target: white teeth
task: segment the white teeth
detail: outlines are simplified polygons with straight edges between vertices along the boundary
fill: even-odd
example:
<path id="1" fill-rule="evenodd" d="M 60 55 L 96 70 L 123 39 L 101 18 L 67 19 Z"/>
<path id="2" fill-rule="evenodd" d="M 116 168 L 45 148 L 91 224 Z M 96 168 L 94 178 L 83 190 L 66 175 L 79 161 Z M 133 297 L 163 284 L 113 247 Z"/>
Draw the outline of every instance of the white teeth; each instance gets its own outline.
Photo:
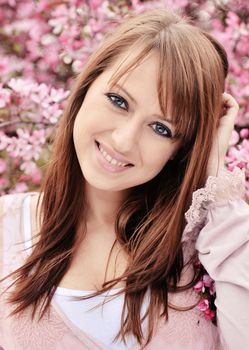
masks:
<path id="1" fill-rule="evenodd" d="M 105 157 L 106 160 L 111 163 L 112 158 L 108 153 Z"/>
<path id="2" fill-rule="evenodd" d="M 115 166 L 124 167 L 128 164 L 126 163 L 120 162 L 113 158 L 104 150 L 103 150 L 101 146 L 99 146 L 99 149 L 105 159 L 111 164 Z"/>

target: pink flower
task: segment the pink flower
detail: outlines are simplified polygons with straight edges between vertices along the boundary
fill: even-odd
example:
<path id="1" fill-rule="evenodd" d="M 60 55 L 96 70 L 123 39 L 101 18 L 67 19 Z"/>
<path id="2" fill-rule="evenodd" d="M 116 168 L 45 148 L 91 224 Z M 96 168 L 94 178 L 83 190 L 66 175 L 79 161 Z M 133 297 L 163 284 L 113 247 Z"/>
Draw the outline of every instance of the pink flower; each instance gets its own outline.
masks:
<path id="1" fill-rule="evenodd" d="M 23 171 L 28 175 L 31 175 L 31 177 L 33 173 L 37 171 L 37 164 L 36 166 L 35 162 L 31 161 L 25 161 L 21 164 L 20 169 Z"/>
<path id="2" fill-rule="evenodd" d="M 204 312 L 205 311 L 209 309 L 209 301 L 206 299 L 202 299 L 197 306 L 197 307 L 199 310 Z"/>
<path id="3" fill-rule="evenodd" d="M 31 177 L 30 175 L 22 174 L 19 178 L 19 182 L 26 182 L 30 181 Z"/>
<path id="4" fill-rule="evenodd" d="M 101 4 L 102 0 L 91 0 L 90 3 L 91 8 L 92 10 L 96 10 Z"/>
<path id="5" fill-rule="evenodd" d="M 213 283 L 213 281 L 211 277 L 207 274 L 206 274 L 204 275 L 203 276 L 203 282 L 205 286 L 210 287 Z"/>
<path id="6" fill-rule="evenodd" d="M 13 190 L 12 189 L 11 193 L 22 193 L 28 191 L 28 187 L 26 183 L 24 182 L 21 182 L 17 183 Z"/>
<path id="7" fill-rule="evenodd" d="M 11 95 L 9 90 L 7 89 L 2 88 L 2 86 L 0 83 L 0 108 L 3 108 L 7 107 L 7 106 L 10 102 L 10 95 Z"/>
<path id="8" fill-rule="evenodd" d="M 23 2 L 25 3 L 20 2 L 18 5 L 17 10 L 18 11 L 17 16 L 20 18 L 26 18 L 32 16 L 35 10 L 35 3 L 33 2 Z"/>
<path id="9" fill-rule="evenodd" d="M 6 160 L 5 160 L 1 158 L 0 159 L 0 174 L 4 173 L 5 172 L 7 168 L 7 164 Z"/>
<path id="10" fill-rule="evenodd" d="M 0 131 L 0 151 L 3 150 L 4 150 L 8 147 L 10 140 L 10 138 L 4 134 L 4 133 Z"/>
<path id="11" fill-rule="evenodd" d="M 231 146 L 232 146 L 238 143 L 239 139 L 239 135 L 234 129 L 232 132 L 231 138 L 229 144 Z"/>
<path id="12" fill-rule="evenodd" d="M 206 320 L 213 320 L 215 317 L 215 312 L 209 309 L 207 309 L 206 311 L 205 309 L 204 316 Z"/>
<path id="13" fill-rule="evenodd" d="M 197 293 L 204 292 L 205 288 L 204 284 L 202 280 L 199 281 L 199 283 L 198 281 L 194 287 L 194 289 Z"/>
<path id="14" fill-rule="evenodd" d="M 209 290 L 209 292 L 212 296 L 215 292 L 215 286 L 214 281 L 208 274 L 204 274 L 206 275 L 203 275 L 203 282 L 204 286 L 208 288 Z"/>
<path id="15" fill-rule="evenodd" d="M 41 183 L 42 175 L 41 170 L 37 168 L 34 172 L 33 170 L 32 176 L 32 180 L 33 184 L 38 185 L 42 184 Z"/>
<path id="16" fill-rule="evenodd" d="M 0 178 L 0 190 L 4 189 L 9 185 L 9 181 L 5 178 Z"/>
<path id="17" fill-rule="evenodd" d="M 240 130 L 240 137 L 243 138 L 248 138 L 249 134 L 249 129 L 244 128 Z"/>

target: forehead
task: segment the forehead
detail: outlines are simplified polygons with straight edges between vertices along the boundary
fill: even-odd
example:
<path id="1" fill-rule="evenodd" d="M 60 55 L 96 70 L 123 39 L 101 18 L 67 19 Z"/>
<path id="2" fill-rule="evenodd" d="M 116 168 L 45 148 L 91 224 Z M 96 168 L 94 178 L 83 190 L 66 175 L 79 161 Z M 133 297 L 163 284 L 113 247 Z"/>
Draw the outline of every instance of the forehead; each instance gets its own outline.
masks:
<path id="1" fill-rule="evenodd" d="M 113 85 L 118 83 L 123 85 L 127 80 L 135 80 L 137 79 L 145 81 L 150 81 L 153 86 L 157 84 L 158 77 L 159 59 L 157 51 L 152 51 L 147 54 L 138 49 L 136 50 L 127 51 L 116 58 L 107 70 L 111 73 L 110 76 L 109 84 Z"/>
<path id="2" fill-rule="evenodd" d="M 127 50 L 120 55 L 115 57 L 112 61 L 95 80 L 91 85 L 95 88 L 97 83 L 99 89 L 104 90 L 102 89 L 110 88 L 110 89 L 119 87 L 124 88 L 129 91 L 131 96 L 136 97 L 145 96 L 147 95 L 150 102 L 153 98 L 155 104 L 159 105 L 157 84 L 158 82 L 158 63 L 159 61 L 157 52 L 151 52 L 146 55 L 142 55 L 140 50 Z"/>

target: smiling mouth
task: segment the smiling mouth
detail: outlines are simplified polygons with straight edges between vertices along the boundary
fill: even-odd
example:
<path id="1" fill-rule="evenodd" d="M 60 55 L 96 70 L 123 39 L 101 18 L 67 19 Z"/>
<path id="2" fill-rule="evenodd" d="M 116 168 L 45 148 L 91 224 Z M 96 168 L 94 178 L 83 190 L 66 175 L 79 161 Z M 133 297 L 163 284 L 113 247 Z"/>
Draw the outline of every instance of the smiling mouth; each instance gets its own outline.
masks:
<path id="1" fill-rule="evenodd" d="M 112 165 L 118 167 L 124 168 L 125 167 L 130 167 L 135 166 L 131 163 L 127 163 L 119 161 L 119 160 L 114 158 L 110 155 L 103 149 L 98 141 L 95 141 L 96 144 L 98 148 L 104 159 Z"/>

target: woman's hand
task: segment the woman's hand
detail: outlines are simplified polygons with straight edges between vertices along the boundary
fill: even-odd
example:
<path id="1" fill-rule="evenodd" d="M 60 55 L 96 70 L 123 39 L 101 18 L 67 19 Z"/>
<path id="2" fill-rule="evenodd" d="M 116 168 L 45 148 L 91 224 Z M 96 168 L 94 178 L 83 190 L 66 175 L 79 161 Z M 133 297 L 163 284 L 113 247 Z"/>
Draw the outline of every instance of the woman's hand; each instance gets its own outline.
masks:
<path id="1" fill-rule="evenodd" d="M 225 156 L 229 146 L 229 143 L 237 114 L 238 114 L 239 106 L 235 99 L 231 95 L 227 93 L 223 93 L 222 97 L 224 114 L 220 119 L 217 134 L 215 135 L 210 155 L 208 163 L 207 172 L 207 176 L 218 176 L 220 170 L 224 168 L 225 162 Z"/>

